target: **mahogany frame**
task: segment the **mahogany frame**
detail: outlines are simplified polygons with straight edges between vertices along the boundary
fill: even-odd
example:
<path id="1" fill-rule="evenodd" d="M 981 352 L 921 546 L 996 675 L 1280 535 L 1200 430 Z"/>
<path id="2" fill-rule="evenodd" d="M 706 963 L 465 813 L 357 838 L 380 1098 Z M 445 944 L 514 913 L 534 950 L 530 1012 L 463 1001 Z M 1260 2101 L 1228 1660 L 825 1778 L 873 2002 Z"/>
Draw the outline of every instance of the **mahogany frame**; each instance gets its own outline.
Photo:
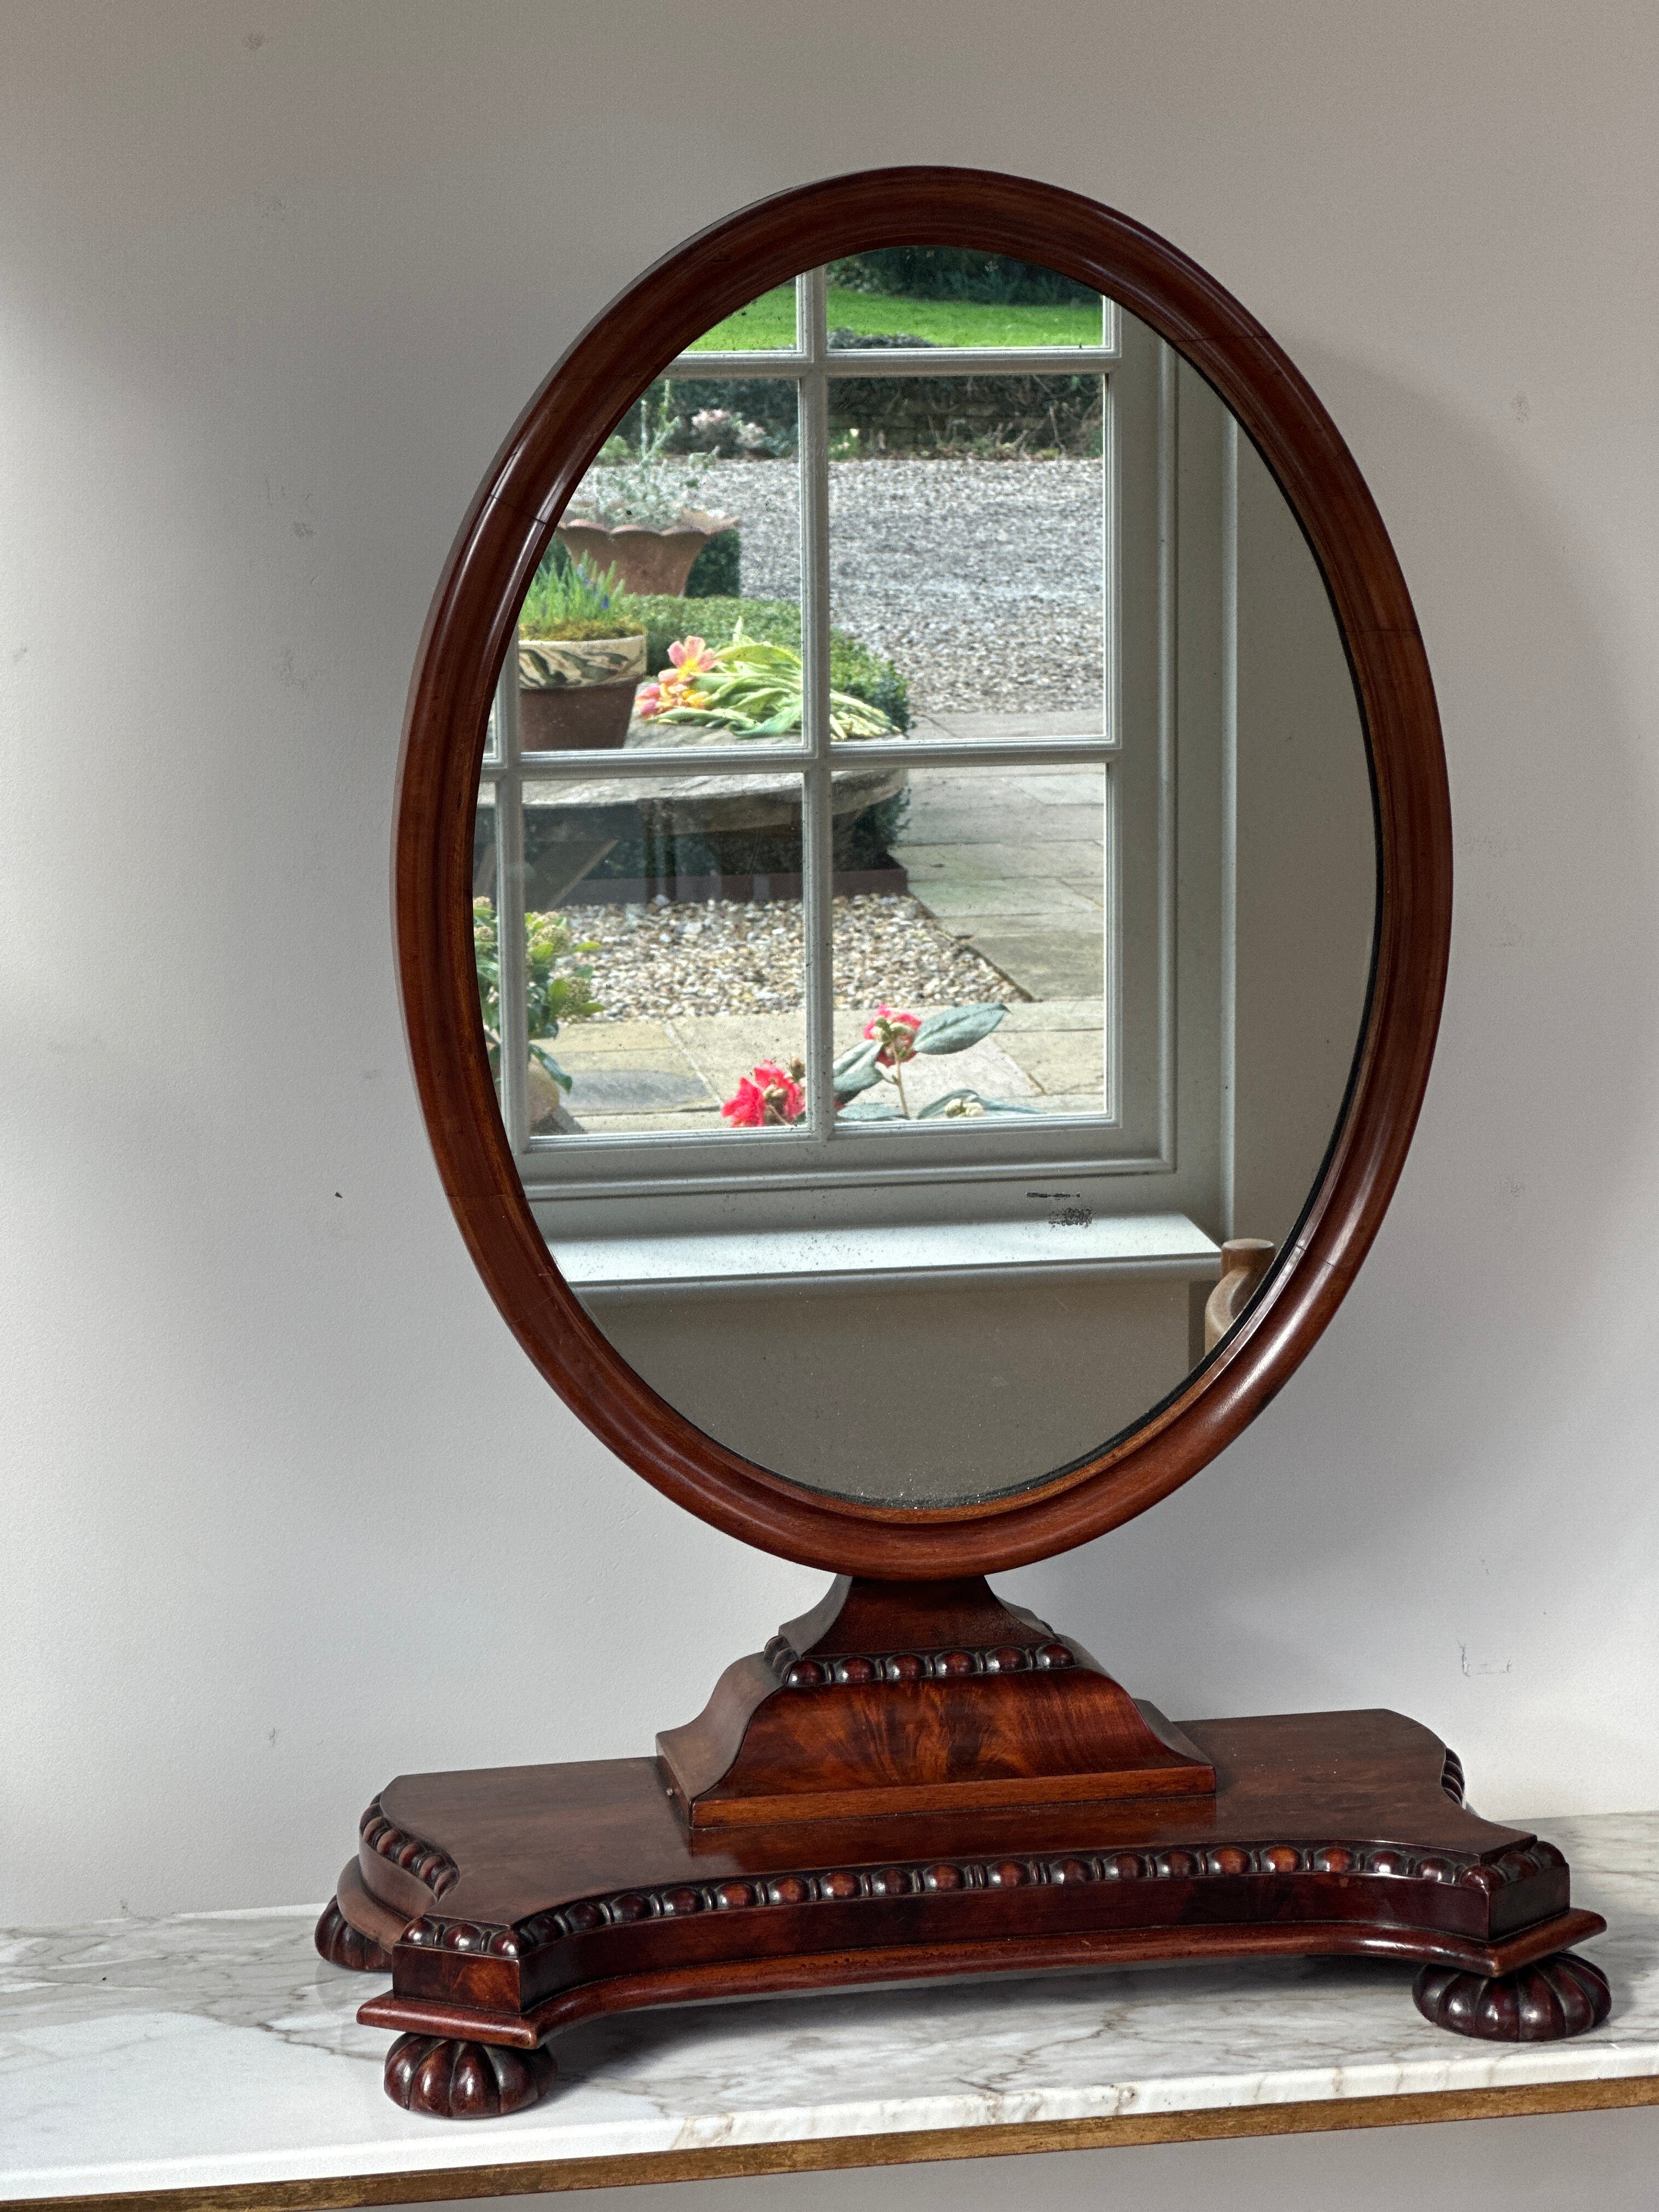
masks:
<path id="1" fill-rule="evenodd" d="M 1177 248 L 1123 215 L 1048 185 L 973 169 L 884 168 L 808 185 L 765 200 L 708 228 L 652 267 L 588 326 L 531 400 L 487 472 L 453 544 L 425 625 L 406 713 L 397 806 L 392 892 L 399 974 L 411 1063 L 441 1176 L 472 1257 L 507 1323 L 542 1374 L 589 1428 L 636 1472 L 692 1513 L 757 1547 L 833 1571 L 918 1579 L 1001 1571 L 1077 1546 L 1143 1511 L 1200 1470 L 1285 1384 L 1328 1325 L 1371 1243 L 1400 1175 L 1426 1085 L 1444 988 L 1452 909 L 1449 799 L 1436 698 L 1408 592 L 1379 513 L 1336 426 L 1286 354 L 1229 294 Z M 527 1203 L 502 1127 L 481 1030 L 471 924 L 474 810 L 492 696 L 520 601 L 567 501 L 631 401 L 692 339 L 763 290 L 837 257 L 921 240 L 1040 261 L 1101 291 L 1147 322 L 1203 375 L 1242 424 L 1291 504 L 1322 570 L 1351 663 L 1370 754 L 1381 887 L 1371 996 L 1346 1115 L 1304 1216 L 1248 1312 L 1206 1364 L 1138 1430 L 1044 1484 L 986 1501 L 933 1510 L 854 1504 L 799 1486 L 720 1445 L 655 1394 L 608 1343 L 559 1273 Z"/>

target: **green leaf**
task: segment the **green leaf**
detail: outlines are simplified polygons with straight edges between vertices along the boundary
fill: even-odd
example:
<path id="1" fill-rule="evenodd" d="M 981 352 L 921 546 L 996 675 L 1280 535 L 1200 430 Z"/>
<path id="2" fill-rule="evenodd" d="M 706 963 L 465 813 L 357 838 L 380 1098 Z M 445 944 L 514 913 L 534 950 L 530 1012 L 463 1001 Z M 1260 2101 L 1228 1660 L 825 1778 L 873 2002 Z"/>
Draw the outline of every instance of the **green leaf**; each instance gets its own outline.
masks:
<path id="1" fill-rule="evenodd" d="M 744 732 L 745 736 L 758 737 L 788 733 L 799 728 L 801 717 L 799 702 L 789 702 L 768 720 L 752 726 Z"/>
<path id="2" fill-rule="evenodd" d="M 849 1097 L 869 1089 L 883 1079 L 878 1063 L 882 1047 L 879 1038 L 862 1042 L 836 1060 L 832 1071 L 833 1087 L 837 1098 Z"/>
<path id="3" fill-rule="evenodd" d="M 933 1012 L 926 1017 L 914 1039 L 914 1051 L 920 1054 L 952 1054 L 967 1049 L 990 1034 L 1004 1018 L 1007 1008 L 999 1004 L 968 1006 Z"/>
<path id="4" fill-rule="evenodd" d="M 556 1083 L 569 1092 L 573 1086 L 573 1079 L 543 1047 L 532 1042 L 529 1045 L 530 1056 L 537 1061 Z"/>

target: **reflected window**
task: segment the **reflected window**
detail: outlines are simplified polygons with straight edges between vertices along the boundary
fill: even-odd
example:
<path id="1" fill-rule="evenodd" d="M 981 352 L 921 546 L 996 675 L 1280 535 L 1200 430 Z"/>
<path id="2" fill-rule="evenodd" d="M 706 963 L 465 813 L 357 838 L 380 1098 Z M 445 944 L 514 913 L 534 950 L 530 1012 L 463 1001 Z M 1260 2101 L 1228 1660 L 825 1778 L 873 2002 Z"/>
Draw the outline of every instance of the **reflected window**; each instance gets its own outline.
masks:
<path id="1" fill-rule="evenodd" d="M 788 1219 L 884 1219 L 927 1208 L 1061 1222 L 1167 1211 L 1218 1238 L 1267 1219 L 1282 1235 L 1304 1163 L 1278 1173 L 1289 1064 L 1311 1143 L 1331 1125 L 1354 1034 L 1346 1000 L 1368 958 L 1371 884 L 1362 740 L 1321 584 L 1284 502 L 1207 385 L 1134 317 L 1059 271 L 988 253 L 925 245 L 849 257 L 757 294 L 643 385 L 570 501 L 526 599 L 481 769 L 475 872 L 481 1006 L 514 1157 L 538 1210 L 607 1234 L 633 1206 L 713 1219 L 730 1194 Z"/>
<path id="2" fill-rule="evenodd" d="M 925 246 L 854 256 L 764 292 L 711 328 L 634 401 L 569 503 L 521 611 L 517 658 L 499 690 L 480 786 L 475 884 L 483 933 L 479 986 L 508 1125 L 531 1182 L 577 1154 L 716 1140 L 764 1132 L 825 1173 L 866 1169 L 871 1146 L 904 1133 L 1006 1146 L 1018 1121 L 1113 1118 L 1122 1006 L 1115 854 L 1122 487 L 1114 451 L 1122 322 L 1108 301 L 1060 272 L 995 254 Z M 1156 395 L 1143 372 L 1134 440 L 1147 465 L 1129 529 L 1155 560 Z"/>
<path id="3" fill-rule="evenodd" d="M 1364 733 L 1328 596 L 1292 512 L 1212 389 L 1141 321 L 1062 272 L 1002 256 L 926 244 L 852 256 L 760 292 L 641 382 L 566 510 L 524 603 L 480 772 L 473 876 L 480 1010 L 514 1156 L 542 1233 L 591 1313 L 648 1382 L 711 1434 L 797 1482 L 891 1503 L 945 1503 L 1038 1479 L 1133 1425 L 1201 1358 L 1224 1241 L 1245 1235 L 1272 1252 L 1291 1233 L 1338 1120 L 1366 1001 L 1376 860 Z"/>

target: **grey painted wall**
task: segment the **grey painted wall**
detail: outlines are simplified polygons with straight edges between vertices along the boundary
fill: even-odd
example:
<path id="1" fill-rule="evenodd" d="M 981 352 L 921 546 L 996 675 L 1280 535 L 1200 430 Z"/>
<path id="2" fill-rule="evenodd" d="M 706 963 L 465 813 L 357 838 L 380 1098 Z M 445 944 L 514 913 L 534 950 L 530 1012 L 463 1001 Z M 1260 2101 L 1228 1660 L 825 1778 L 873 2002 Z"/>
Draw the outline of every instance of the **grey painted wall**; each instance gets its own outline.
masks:
<path id="1" fill-rule="evenodd" d="M 1659 23 L 1626 5 L 1328 8 L 1051 0 L 1021 20 L 971 0 L 799 15 L 739 0 L 701 8 L 281 4 L 254 12 L 63 1 L 9 9 L 0 94 L 0 1440 L 5 1463 L 3 1917 L 16 1920 L 318 1898 L 372 1789 L 406 1768 L 631 1752 L 821 1585 L 688 1519 L 599 1449 L 534 1376 L 480 1288 L 434 1176 L 398 1033 L 385 877 L 399 720 L 426 605 L 457 522 L 502 432 L 552 361 L 618 288 L 699 223 L 801 178 L 897 156 L 1024 169 L 1130 209 L 1212 268 L 1284 343 L 1332 408 L 1393 532 L 1423 625 L 1446 722 L 1460 868 L 1450 995 L 1432 1085 L 1402 1189 L 1352 1295 L 1304 1370 L 1206 1477 L 1100 1545 L 1006 1579 L 1173 1714 L 1382 1703 L 1415 1712 L 1461 1748 L 1476 1804 L 1496 1817 L 1659 1800 L 1653 1264 L 1659 1208 L 1656 398 L 1659 302 L 1644 260 Z"/>
<path id="2" fill-rule="evenodd" d="M 635 1752 L 822 1583 L 691 1522 L 600 1450 L 535 1376 L 480 1289 L 434 1176 L 398 1030 L 386 883 L 398 724 L 426 605 L 456 524 L 504 428 L 559 353 L 619 287 L 697 225 L 801 178 L 897 158 L 975 162 L 1037 174 L 1128 209 L 1212 268 L 1285 343 L 1334 412 L 1394 533 L 1427 641 L 1447 726 L 1460 870 L 1450 992 L 1433 1082 L 1404 1184 L 1353 1294 L 1304 1370 L 1208 1475 L 1114 1537 L 1006 1580 L 1175 1715 L 1380 1703 L 1413 1711 L 1460 1747 L 1478 1806 L 1496 1817 L 1659 1802 L 1654 1249 L 1659 1231 L 1659 747 L 1656 455 L 1659 313 L 1644 228 L 1659 103 L 1659 20 L 1619 0 L 1510 7 L 1047 0 L 1018 20 L 981 0 L 853 1 L 789 19 L 755 0 L 550 10 L 538 0 L 283 0 L 261 9 L 55 0 L 7 9 L 0 114 L 0 1444 L 5 1478 L 0 1916 L 10 1922 L 319 1898 L 372 1790 L 400 1769 Z M 1655 2124 L 1643 2113 L 1031 2163 L 1046 2203 L 1392 2203 L 1451 2188 L 1460 2203 L 1548 2205 L 1643 2203 Z M 732 2185 L 728 2202 L 1001 2202 L 1012 2168 Z"/>

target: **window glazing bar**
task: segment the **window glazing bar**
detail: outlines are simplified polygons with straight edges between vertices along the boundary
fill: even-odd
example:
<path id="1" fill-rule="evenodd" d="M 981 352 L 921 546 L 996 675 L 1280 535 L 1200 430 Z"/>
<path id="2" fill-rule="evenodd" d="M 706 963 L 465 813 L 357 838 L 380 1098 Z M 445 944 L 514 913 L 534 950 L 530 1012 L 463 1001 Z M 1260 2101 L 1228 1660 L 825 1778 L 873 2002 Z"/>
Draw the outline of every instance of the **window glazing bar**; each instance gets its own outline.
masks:
<path id="1" fill-rule="evenodd" d="M 523 755 L 519 768 L 526 781 L 559 781 L 595 785 L 621 780 L 684 778 L 692 780 L 717 774 L 799 771 L 807 757 L 798 740 L 787 748 L 733 740 L 730 744 L 702 748 L 663 749 L 629 746 L 624 749 Z M 481 766 L 480 777 L 498 777 L 506 772 L 501 765 L 486 760 Z M 686 604 L 695 611 L 696 601 Z"/>
<path id="2" fill-rule="evenodd" d="M 1054 348 L 932 347 L 913 350 L 896 348 L 828 348 L 826 342 L 822 367 L 830 377 L 909 376 L 1025 374 L 1109 374 L 1121 359 L 1115 347 Z M 710 351 L 679 355 L 660 372 L 658 380 L 801 378 L 810 366 L 810 355 Z"/>
<path id="3" fill-rule="evenodd" d="M 834 1007 L 831 740 L 830 703 L 830 567 L 829 500 L 829 414 L 826 376 L 826 271 L 818 268 L 800 280 L 800 327 L 810 362 L 799 392 L 803 679 L 803 730 L 808 758 L 802 819 L 803 924 L 808 1085 L 807 1134 L 816 1143 L 828 1144 L 835 1130 L 832 1080 Z"/>
<path id="4" fill-rule="evenodd" d="M 1076 765 L 1116 759 L 1121 749 L 1109 736 L 1000 740 L 878 738 L 841 744 L 831 748 L 831 762 L 836 768 L 900 763 L 917 767 L 957 767 L 1033 766 L 1044 763 Z"/>
<path id="5" fill-rule="evenodd" d="M 503 783 L 512 775 L 526 783 L 587 784 L 683 778 L 688 781 L 714 775 L 800 772 L 810 759 L 799 746 L 788 750 L 739 744 L 681 751 L 659 751 L 639 748 L 602 753 L 527 755 L 511 770 L 504 762 L 486 760 L 480 765 L 480 782 Z M 1073 737 L 983 739 L 885 738 L 831 743 L 828 757 L 836 769 L 874 763 L 935 767 L 1085 763 L 1116 758 L 1121 748 L 1105 733 Z"/>
<path id="6" fill-rule="evenodd" d="M 495 716 L 501 767 L 495 775 L 497 878 L 496 919 L 500 1012 L 500 1100 L 508 1144 L 516 1158 L 526 1152 L 529 1139 L 526 1085 L 528 1050 L 524 904 L 525 878 L 519 677 L 516 630 L 509 639 L 495 696 Z"/>

